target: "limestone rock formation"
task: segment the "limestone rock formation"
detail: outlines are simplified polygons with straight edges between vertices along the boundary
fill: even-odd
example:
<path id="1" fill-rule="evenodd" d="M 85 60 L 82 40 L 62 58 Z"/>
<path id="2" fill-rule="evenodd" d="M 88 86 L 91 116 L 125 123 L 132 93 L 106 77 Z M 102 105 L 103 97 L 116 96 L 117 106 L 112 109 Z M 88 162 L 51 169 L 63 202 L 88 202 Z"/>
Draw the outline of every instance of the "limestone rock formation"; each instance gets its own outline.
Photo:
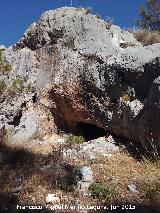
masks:
<path id="1" fill-rule="evenodd" d="M 111 155 L 120 151 L 117 145 L 112 142 L 110 142 L 108 138 L 106 139 L 105 137 L 101 137 L 87 142 L 85 142 L 77 147 L 75 146 L 76 147 L 72 149 L 68 149 L 64 151 L 64 159 L 77 159 L 75 158 L 83 159 L 95 160 L 99 157 L 103 158 L 104 157 L 108 157 Z"/>
<path id="2" fill-rule="evenodd" d="M 0 121 L 1 137 L 4 131 L 9 134 L 8 141 L 19 141 L 24 142 L 31 139 L 36 135 L 40 136 L 51 135 L 60 130 L 66 132 L 84 131 L 83 128 L 76 128 L 80 124 L 93 125 L 118 136 L 142 143 L 144 145 L 148 145 L 151 141 L 158 146 L 160 137 L 159 106 L 160 44 L 156 44 L 144 47 L 137 41 L 131 33 L 125 31 L 114 25 L 110 26 L 104 21 L 93 15 L 87 13 L 85 9 L 73 8 L 64 7 L 56 10 L 47 11 L 41 17 L 38 22 L 31 25 L 17 44 L 8 48 L 0 47 L 0 64 L 4 64 L 0 68 Z"/>

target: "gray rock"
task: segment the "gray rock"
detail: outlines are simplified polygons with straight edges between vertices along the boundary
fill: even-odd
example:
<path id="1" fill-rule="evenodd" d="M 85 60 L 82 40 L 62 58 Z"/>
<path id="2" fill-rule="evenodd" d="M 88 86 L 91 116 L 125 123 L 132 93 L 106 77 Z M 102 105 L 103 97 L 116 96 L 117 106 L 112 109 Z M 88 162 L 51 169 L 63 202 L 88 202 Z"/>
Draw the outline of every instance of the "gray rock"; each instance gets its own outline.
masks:
<path id="1" fill-rule="evenodd" d="M 82 157 L 91 160 L 93 160 L 97 158 L 97 156 L 101 156 L 106 157 L 110 154 L 119 152 L 119 150 L 118 146 L 114 144 L 111 137 L 108 138 L 108 139 L 104 137 L 102 137 L 86 142 L 82 143 L 84 144 L 79 145 L 78 150 L 77 147 L 73 148 L 74 149 L 69 149 L 64 152 L 64 157 L 67 158 L 69 157 L 74 158 L 80 158 Z"/>
<path id="2" fill-rule="evenodd" d="M 86 166 L 85 166 L 81 168 L 80 171 L 80 172 L 82 176 L 82 181 L 85 182 L 93 182 L 93 172 L 91 168 Z"/>
<path id="3" fill-rule="evenodd" d="M 133 184 L 129 185 L 128 186 L 128 190 L 131 192 L 137 193 L 139 191 L 135 188 L 137 187 Z"/>
<path id="4" fill-rule="evenodd" d="M 11 132 L 15 140 L 27 141 L 34 135 L 38 128 L 44 134 L 55 132 L 59 129 L 64 129 L 67 131 L 74 131 L 79 122 L 99 127 L 116 135 L 135 141 L 140 142 L 144 145 L 149 145 L 152 141 L 159 149 L 160 131 L 160 122 L 158 122 L 158 115 L 160 111 L 159 102 L 160 51 L 160 44 L 155 44 L 143 47 L 134 37 L 131 33 L 125 31 L 114 25 L 108 28 L 107 23 L 93 15 L 87 14 L 85 9 L 81 9 L 64 7 L 56 10 L 51 10 L 44 13 L 37 22 L 32 24 L 17 44 L 11 47 L 4 49 L 3 55 L 11 67 L 10 71 L 6 73 L 1 72 L 0 79 L 5 85 L 0 102 L 0 111 L 5 120 L 0 121 L 0 134 L 3 135 L 3 131 Z M 91 147 L 97 149 L 100 153 L 105 154 L 111 150 L 114 150 L 113 144 L 98 142 L 100 144 L 85 144 L 79 153 L 89 154 L 92 158 L 96 154 L 91 151 Z M 30 112 L 30 107 L 26 106 L 31 100 L 34 104 L 34 111 L 39 111 L 42 118 L 46 117 L 45 121 L 38 121 L 38 117 L 36 113 L 32 116 L 29 112 L 26 119 L 21 118 L 21 114 L 24 108 Z M 24 128 L 17 123 L 17 118 L 21 121 L 21 125 L 28 126 Z"/>
<path id="5" fill-rule="evenodd" d="M 14 143 L 21 143 L 29 141 L 29 139 L 33 138 L 36 134 L 38 132 L 39 126 L 39 115 L 34 111 L 30 112 L 27 112 L 24 116 L 23 115 L 18 126 L 14 128 L 14 132 L 13 130 L 11 134 L 10 132 L 9 140 L 10 140 Z"/>
<path id="6" fill-rule="evenodd" d="M 83 166 L 80 170 L 81 178 L 82 179 L 77 182 L 77 189 L 78 187 L 83 196 L 85 196 L 89 194 L 89 188 L 93 182 L 93 172 L 91 168 L 86 166 Z"/>

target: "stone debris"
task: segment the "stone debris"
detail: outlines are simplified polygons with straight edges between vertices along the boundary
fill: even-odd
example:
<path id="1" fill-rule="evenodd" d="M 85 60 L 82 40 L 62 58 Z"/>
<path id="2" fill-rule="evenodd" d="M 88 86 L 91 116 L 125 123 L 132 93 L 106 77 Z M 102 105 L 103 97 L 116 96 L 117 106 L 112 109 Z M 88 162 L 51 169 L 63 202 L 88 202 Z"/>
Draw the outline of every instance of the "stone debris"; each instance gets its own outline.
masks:
<path id="1" fill-rule="evenodd" d="M 135 188 L 137 187 L 133 184 L 129 185 L 127 186 L 129 187 L 127 187 L 130 192 L 138 193 L 137 192 L 139 191 Z"/>
<path id="2" fill-rule="evenodd" d="M 93 160 L 97 158 L 97 156 L 109 157 L 113 156 L 111 154 L 119 152 L 119 147 L 112 142 L 108 142 L 108 138 L 107 140 L 105 137 L 101 137 L 87 142 L 85 142 L 78 147 L 78 148 L 76 147 L 72 149 L 67 149 L 69 150 L 64 151 L 64 158 L 69 158 L 67 157 L 76 158 L 85 158 L 91 160 Z M 111 140 L 111 135 L 110 138 Z"/>
<path id="3" fill-rule="evenodd" d="M 53 205 L 58 204 L 56 205 L 60 204 L 60 198 L 55 194 L 48 194 L 46 197 L 46 203 L 49 204 L 55 204 Z"/>
<path id="4" fill-rule="evenodd" d="M 93 172 L 91 168 L 86 166 L 83 166 L 80 170 L 81 178 L 82 179 L 77 182 L 77 186 L 82 194 L 84 195 L 88 195 L 89 191 L 89 188 L 93 182 Z"/>
<path id="5" fill-rule="evenodd" d="M 82 176 L 82 181 L 85 182 L 92 182 L 93 180 L 93 172 L 90 167 L 87 167 L 85 166 L 81 168 L 80 171 L 80 172 Z"/>

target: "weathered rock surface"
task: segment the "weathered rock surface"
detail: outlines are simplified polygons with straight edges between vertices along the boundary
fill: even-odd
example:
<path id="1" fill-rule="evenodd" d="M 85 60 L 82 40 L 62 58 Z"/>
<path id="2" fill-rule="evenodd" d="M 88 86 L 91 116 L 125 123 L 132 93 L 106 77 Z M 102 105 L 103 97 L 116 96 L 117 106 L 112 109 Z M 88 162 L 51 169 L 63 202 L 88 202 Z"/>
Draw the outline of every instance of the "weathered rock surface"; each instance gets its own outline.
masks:
<path id="1" fill-rule="evenodd" d="M 91 168 L 86 166 L 83 166 L 80 170 L 81 178 L 82 179 L 78 181 L 77 185 L 80 190 L 83 194 L 83 195 L 87 195 L 89 192 L 89 188 L 93 182 L 93 172 Z"/>
<path id="2" fill-rule="evenodd" d="M 153 143 L 158 144 L 160 137 L 160 122 L 158 122 L 158 116 L 160 112 L 159 105 L 159 87 L 160 65 L 160 44 L 156 44 L 144 47 L 138 43 L 132 34 L 115 26 L 108 27 L 107 23 L 93 15 L 87 14 L 85 9 L 69 8 L 65 7 L 52 11 L 45 12 L 37 23 L 32 24 L 18 43 L 9 49 L 0 48 L 11 69 L 1 70 L 0 80 L 1 94 L 0 102 L 1 132 L 9 129 L 13 136 L 12 140 L 17 140 L 20 136 L 22 141 L 33 137 L 38 130 L 42 135 L 51 134 L 59 129 L 66 131 L 73 132 L 79 122 L 83 123 L 92 124 L 117 135 L 135 141 L 139 141 L 143 144 L 149 144 L 151 140 Z M 32 103 L 32 107 L 35 112 L 34 116 L 30 115 L 31 107 L 28 103 Z M 25 124 L 25 130 L 21 128 Z"/>
<path id="3" fill-rule="evenodd" d="M 102 157 L 106 157 L 110 155 L 111 154 L 119 152 L 119 150 L 118 146 L 114 144 L 115 143 L 108 141 L 110 140 L 104 137 L 101 137 L 84 143 L 72 149 L 67 149 L 69 150 L 64 151 L 64 158 L 69 158 L 74 159 L 78 158 L 83 159 L 95 160 L 97 158 L 101 156 Z"/>

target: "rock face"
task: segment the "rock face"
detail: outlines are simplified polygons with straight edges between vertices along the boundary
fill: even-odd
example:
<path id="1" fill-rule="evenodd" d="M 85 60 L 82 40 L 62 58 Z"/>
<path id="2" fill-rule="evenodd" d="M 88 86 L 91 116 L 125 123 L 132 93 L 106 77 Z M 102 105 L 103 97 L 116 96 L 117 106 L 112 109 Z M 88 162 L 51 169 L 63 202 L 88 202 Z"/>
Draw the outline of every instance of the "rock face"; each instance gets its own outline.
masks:
<path id="1" fill-rule="evenodd" d="M 83 195 L 87 195 L 89 191 L 89 188 L 93 182 L 93 172 L 91 168 L 86 166 L 83 166 L 80 170 L 81 178 L 82 179 L 78 181 L 77 185 L 80 190 L 81 191 Z"/>
<path id="2" fill-rule="evenodd" d="M 1 135 L 5 128 L 9 133 L 11 141 L 20 134 L 22 142 L 31 138 L 36 134 L 46 135 L 61 130 L 68 132 L 74 132 L 79 123 L 83 123 L 96 126 L 122 137 L 135 141 L 140 142 L 144 145 L 149 145 L 151 141 L 157 145 L 160 138 L 160 122 L 158 122 L 158 116 L 160 112 L 159 105 L 160 44 L 156 44 L 144 47 L 137 41 L 131 33 L 123 30 L 116 26 L 110 26 L 104 21 L 99 19 L 95 16 L 87 13 L 85 9 L 69 8 L 65 7 L 52 11 L 48 11 L 43 14 L 37 23 L 32 24 L 17 44 L 7 49 L 0 47 L 1 56 L 0 59 L 5 65 L 1 71 L 0 80 L 1 96 L 0 101 Z"/>
<path id="3" fill-rule="evenodd" d="M 109 141 L 109 139 L 104 138 L 106 137 L 101 137 L 87 142 L 85 142 L 77 147 L 76 147 L 73 149 L 69 149 L 65 151 L 64 152 L 64 157 L 67 159 L 71 158 L 72 159 L 80 158 L 81 159 L 85 159 L 94 160 L 99 157 L 106 157 L 114 153 L 120 152 L 118 146 L 114 144 L 115 143 Z"/>

